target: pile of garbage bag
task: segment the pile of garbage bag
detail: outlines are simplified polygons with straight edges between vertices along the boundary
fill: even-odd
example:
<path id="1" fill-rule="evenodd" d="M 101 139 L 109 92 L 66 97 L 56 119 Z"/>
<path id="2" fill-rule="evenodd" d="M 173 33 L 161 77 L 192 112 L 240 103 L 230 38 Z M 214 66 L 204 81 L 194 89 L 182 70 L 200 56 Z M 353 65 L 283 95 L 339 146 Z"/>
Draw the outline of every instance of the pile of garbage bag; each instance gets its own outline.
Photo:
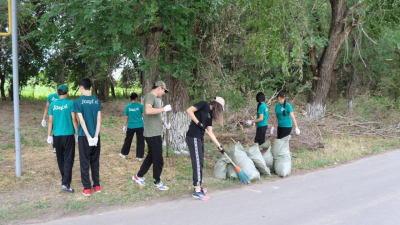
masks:
<path id="1" fill-rule="evenodd" d="M 285 177 L 291 174 L 291 160 L 289 142 L 291 137 L 290 135 L 284 138 L 275 140 L 272 146 L 269 140 L 260 146 L 256 143 L 250 147 L 244 148 L 239 141 L 232 147 L 225 151 L 235 164 L 243 170 L 248 176 L 250 180 L 260 179 L 260 175 L 269 175 L 273 172 L 281 177 Z M 237 178 L 237 175 L 233 165 L 230 162 L 228 158 L 224 155 L 216 162 L 214 169 L 214 176 L 219 179 L 224 179 L 229 178 L 233 179 Z M 267 151 L 263 154 L 261 153 L 260 149 Z"/>

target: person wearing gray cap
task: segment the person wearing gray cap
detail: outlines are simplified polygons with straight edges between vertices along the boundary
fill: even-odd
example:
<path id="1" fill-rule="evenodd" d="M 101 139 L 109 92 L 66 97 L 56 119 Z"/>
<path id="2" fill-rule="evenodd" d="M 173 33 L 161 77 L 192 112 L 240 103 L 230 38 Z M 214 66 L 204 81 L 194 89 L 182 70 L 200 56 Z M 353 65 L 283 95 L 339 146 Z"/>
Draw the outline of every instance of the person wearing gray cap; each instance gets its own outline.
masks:
<path id="1" fill-rule="evenodd" d="M 145 122 L 144 131 L 144 135 L 148 148 L 148 153 L 141 166 L 139 172 L 131 177 L 135 182 L 141 186 L 145 186 L 145 180 L 144 176 L 153 164 L 153 186 L 162 191 L 169 190 L 169 187 L 165 186 L 161 180 L 160 176 L 162 172 L 163 166 L 162 139 L 161 137 L 163 128 L 163 123 L 161 113 L 170 111 L 172 109 L 170 105 L 166 105 L 165 107 L 161 107 L 161 105 L 157 98 L 161 98 L 168 90 L 165 83 L 161 81 L 157 81 L 153 87 L 150 93 L 146 94 L 144 100 L 144 118 Z"/>
<path id="2" fill-rule="evenodd" d="M 225 102 L 223 98 L 219 97 L 216 97 L 209 103 L 205 101 L 201 101 L 188 108 L 186 111 L 192 120 L 189 126 L 189 129 L 186 135 L 186 142 L 189 148 L 192 165 L 193 177 L 193 182 L 194 190 L 192 196 L 197 199 L 203 200 L 208 200 L 211 198 L 204 194 L 207 192 L 206 188 L 201 187 L 203 175 L 202 172 L 204 161 L 204 136 L 206 128 L 210 136 L 215 136 L 212 130 L 212 120 L 222 123 L 223 119 L 223 113 Z M 225 149 L 221 148 L 220 152 L 223 153 Z"/>

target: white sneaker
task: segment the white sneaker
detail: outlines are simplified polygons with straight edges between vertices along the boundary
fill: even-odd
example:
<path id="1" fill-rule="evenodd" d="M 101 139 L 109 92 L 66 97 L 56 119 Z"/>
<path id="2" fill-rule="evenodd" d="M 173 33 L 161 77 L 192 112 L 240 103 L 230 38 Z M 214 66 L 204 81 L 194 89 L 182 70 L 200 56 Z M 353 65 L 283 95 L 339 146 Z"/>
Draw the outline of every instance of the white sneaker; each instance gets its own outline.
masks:
<path id="1" fill-rule="evenodd" d="M 132 180 L 133 180 L 141 186 L 145 186 L 145 178 L 143 177 L 138 177 L 137 174 L 133 176 L 132 175 Z"/>
<path id="2" fill-rule="evenodd" d="M 119 153 L 119 156 L 124 159 L 126 159 L 126 155 L 124 155 L 121 153 Z"/>
<path id="3" fill-rule="evenodd" d="M 143 158 L 137 158 L 138 161 L 142 161 Z"/>
<path id="4" fill-rule="evenodd" d="M 169 190 L 169 187 L 164 185 L 162 181 L 158 182 L 160 183 L 153 183 L 153 186 L 160 190 L 164 191 Z"/>

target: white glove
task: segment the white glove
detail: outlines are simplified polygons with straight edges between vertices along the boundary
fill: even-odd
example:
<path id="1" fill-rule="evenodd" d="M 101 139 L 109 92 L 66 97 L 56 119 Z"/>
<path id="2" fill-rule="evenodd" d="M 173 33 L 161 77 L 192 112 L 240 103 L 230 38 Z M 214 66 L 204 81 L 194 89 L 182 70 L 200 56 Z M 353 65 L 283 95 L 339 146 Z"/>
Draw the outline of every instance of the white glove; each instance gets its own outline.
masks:
<path id="1" fill-rule="evenodd" d="M 295 131 L 296 135 L 300 135 L 300 130 L 297 126 L 295 129 Z"/>
<path id="2" fill-rule="evenodd" d="M 78 142 L 78 135 L 76 135 L 75 140 L 77 144 Z"/>
<path id="3" fill-rule="evenodd" d="M 47 125 L 46 120 L 42 120 L 41 123 L 42 127 L 46 127 Z"/>
<path id="4" fill-rule="evenodd" d="M 48 136 L 47 141 L 48 144 L 53 144 L 53 136 Z"/>
<path id="5" fill-rule="evenodd" d="M 127 133 L 125 132 L 127 132 L 126 126 L 123 126 L 123 132 Z"/>
<path id="6" fill-rule="evenodd" d="M 165 112 L 171 111 L 172 110 L 171 105 L 166 105 L 164 108 Z"/>
<path id="7" fill-rule="evenodd" d="M 247 120 L 246 124 L 247 123 L 250 127 L 252 125 L 252 121 L 251 120 Z"/>
<path id="8" fill-rule="evenodd" d="M 271 127 L 270 134 L 272 135 L 274 131 L 275 128 L 273 127 Z"/>
<path id="9" fill-rule="evenodd" d="M 165 122 L 164 127 L 169 130 L 171 127 L 170 123 L 168 124 L 166 124 Z"/>
<path id="10" fill-rule="evenodd" d="M 97 146 L 98 138 L 90 138 L 88 139 L 89 145 L 90 146 Z"/>

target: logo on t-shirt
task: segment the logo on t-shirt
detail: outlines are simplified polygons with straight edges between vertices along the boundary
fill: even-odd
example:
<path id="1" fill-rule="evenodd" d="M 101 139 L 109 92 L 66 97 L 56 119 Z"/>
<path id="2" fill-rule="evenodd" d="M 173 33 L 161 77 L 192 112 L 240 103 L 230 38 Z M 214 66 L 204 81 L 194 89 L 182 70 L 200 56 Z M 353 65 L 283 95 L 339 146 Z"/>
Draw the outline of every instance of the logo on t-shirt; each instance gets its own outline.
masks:
<path id="1" fill-rule="evenodd" d="M 135 112 L 139 110 L 139 108 L 129 108 L 130 113 L 131 112 Z"/>
<path id="2" fill-rule="evenodd" d="M 54 105 L 53 110 L 61 110 L 68 109 L 68 104 L 67 104 L 60 106 Z"/>
<path id="3" fill-rule="evenodd" d="M 98 104 L 98 100 L 94 101 L 96 100 L 93 99 L 89 100 L 82 100 L 82 103 L 80 104 Z"/>
<path id="4" fill-rule="evenodd" d="M 58 100 L 56 99 L 58 98 L 52 97 L 51 102 Z"/>

